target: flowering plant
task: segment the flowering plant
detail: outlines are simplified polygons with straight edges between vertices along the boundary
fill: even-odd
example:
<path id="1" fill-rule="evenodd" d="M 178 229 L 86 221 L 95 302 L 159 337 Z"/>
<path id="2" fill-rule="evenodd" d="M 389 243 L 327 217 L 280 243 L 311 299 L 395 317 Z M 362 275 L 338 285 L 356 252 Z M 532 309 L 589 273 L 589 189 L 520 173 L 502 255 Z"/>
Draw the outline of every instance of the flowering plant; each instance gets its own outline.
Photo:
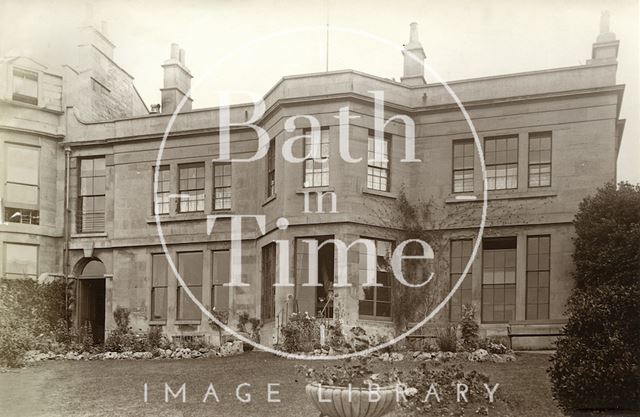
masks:
<path id="1" fill-rule="evenodd" d="M 304 365 L 296 365 L 298 375 L 300 375 L 309 383 L 317 383 L 322 385 L 363 387 L 395 385 L 399 383 L 398 372 L 395 368 L 389 370 L 385 372 L 375 372 L 371 365 L 371 358 L 367 357 L 363 357 L 354 359 L 350 358 L 337 365 L 326 365 L 320 368 L 316 368 Z"/>

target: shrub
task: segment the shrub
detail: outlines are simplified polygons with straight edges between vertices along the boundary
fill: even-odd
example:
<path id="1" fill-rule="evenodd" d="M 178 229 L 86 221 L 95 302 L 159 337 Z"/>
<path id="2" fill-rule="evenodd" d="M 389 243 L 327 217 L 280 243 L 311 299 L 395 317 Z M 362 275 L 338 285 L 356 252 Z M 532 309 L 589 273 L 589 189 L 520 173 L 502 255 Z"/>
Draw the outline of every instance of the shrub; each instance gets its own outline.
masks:
<path id="1" fill-rule="evenodd" d="M 328 336 L 328 345 L 332 348 L 336 350 L 341 351 L 346 348 L 347 344 L 344 334 L 342 330 L 342 325 L 339 320 L 335 320 L 330 322 L 327 326 Z"/>
<path id="2" fill-rule="evenodd" d="M 17 367 L 23 365 L 24 355 L 30 348 L 34 342 L 34 337 L 27 328 L 16 323 L 9 323 L 5 320 L 2 320 L 2 331 L 0 331 L 0 365 L 12 367 Z"/>
<path id="3" fill-rule="evenodd" d="M 456 352 L 457 348 L 457 330 L 455 325 L 450 325 L 438 330 L 437 332 L 436 343 L 440 351 L 445 352 Z"/>
<path id="4" fill-rule="evenodd" d="M 114 320 L 116 324 L 116 328 L 110 332 L 105 341 L 104 347 L 106 351 L 114 352 L 135 351 L 139 351 L 136 348 L 140 347 L 140 345 L 144 346 L 144 342 L 139 342 L 131 330 L 130 325 L 129 310 L 120 306 L 118 306 L 113 313 Z M 139 350 L 145 350 L 143 348 Z"/>
<path id="5" fill-rule="evenodd" d="M 575 265 L 575 287 L 568 301 L 568 322 L 559 341 L 549 370 L 554 397 L 563 409 L 636 409 L 640 401 L 640 295 L 640 187 L 622 183 L 617 187 L 613 184 L 607 185 L 582 202 L 574 222 L 576 231 L 574 259 Z"/>
<path id="6" fill-rule="evenodd" d="M 65 283 L 57 280 L 50 283 L 41 284 L 31 279 L 18 279 L 14 280 L 4 279 L 0 281 L 0 364 L 8 366 L 19 366 L 23 361 L 24 353 L 28 350 L 35 349 L 44 337 L 48 336 L 55 328 L 57 321 L 66 319 L 65 298 Z"/>
<path id="7" fill-rule="evenodd" d="M 487 352 L 495 354 L 506 354 L 512 351 L 498 338 L 494 337 L 488 337 L 490 338 L 479 339 L 477 346 L 477 348 L 483 349 L 487 350 Z"/>
<path id="8" fill-rule="evenodd" d="M 130 311 L 126 308 L 119 306 L 113 311 L 114 320 L 116 324 L 116 329 L 125 332 L 130 330 Z"/>
<path id="9" fill-rule="evenodd" d="M 282 349 L 287 352 L 308 352 L 314 350 L 314 344 L 318 343 L 320 339 L 320 329 L 319 324 L 315 318 L 309 316 L 307 313 L 303 314 L 293 313 L 281 330 L 283 338 Z"/>
<path id="10" fill-rule="evenodd" d="M 594 290 L 577 290 L 571 297 L 569 304 L 570 319 L 564 330 L 564 335 L 557 343 L 557 352 L 552 358 L 552 365 L 550 371 L 553 395 L 564 409 L 636 409 L 640 403 L 640 315 L 640 284 L 632 287 L 620 286 L 601 287 Z"/>
<path id="11" fill-rule="evenodd" d="M 145 346 L 145 350 L 151 352 L 159 348 L 164 348 L 168 346 L 169 342 L 167 338 L 162 334 L 162 328 L 159 326 L 150 326 L 146 334 Z"/>
<path id="12" fill-rule="evenodd" d="M 479 338 L 478 331 L 479 333 L 479 326 L 475 319 L 476 307 L 472 304 L 466 304 L 462 306 L 462 316 L 458 326 L 460 326 L 462 343 L 465 349 L 474 349 L 477 347 Z"/>

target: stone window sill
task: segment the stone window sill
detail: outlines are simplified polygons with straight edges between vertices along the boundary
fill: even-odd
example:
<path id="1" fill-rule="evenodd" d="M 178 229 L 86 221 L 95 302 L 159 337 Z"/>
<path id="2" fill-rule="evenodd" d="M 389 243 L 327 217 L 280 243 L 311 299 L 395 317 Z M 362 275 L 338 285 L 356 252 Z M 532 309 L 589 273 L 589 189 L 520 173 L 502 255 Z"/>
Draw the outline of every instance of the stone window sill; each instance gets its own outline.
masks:
<path id="1" fill-rule="evenodd" d="M 549 189 L 543 190 L 536 189 L 534 190 L 523 191 L 513 190 L 508 190 L 488 191 L 487 201 L 498 200 L 521 199 L 529 199 L 540 198 L 557 197 L 557 191 Z M 470 202 L 482 202 L 483 198 L 482 194 L 466 193 L 458 193 L 454 194 L 450 194 L 445 200 L 445 203 L 450 204 Z"/>
<path id="2" fill-rule="evenodd" d="M 107 233 L 105 232 L 88 232 L 86 233 L 75 233 L 70 236 L 72 238 L 88 238 L 103 237 L 107 237 Z"/>
<path id="3" fill-rule="evenodd" d="M 277 194 L 273 194 L 273 195 L 267 198 L 262 204 L 263 208 L 265 206 L 276 199 L 277 198 Z"/>
<path id="4" fill-rule="evenodd" d="M 303 194 L 306 192 L 312 193 L 317 192 L 335 192 L 334 188 L 330 186 L 324 186 L 320 187 L 310 187 L 298 189 L 296 190 L 296 194 Z"/>
<path id="5" fill-rule="evenodd" d="M 394 192 L 387 191 L 383 191 L 371 189 L 365 187 L 362 189 L 362 193 L 370 195 L 383 197 L 387 198 L 396 199 L 398 198 L 398 194 Z"/>
<path id="6" fill-rule="evenodd" d="M 177 214 L 173 216 L 164 215 L 160 217 L 160 223 L 182 222 L 191 221 L 206 221 L 208 218 L 208 216 L 215 215 L 233 215 L 235 212 L 231 210 L 217 210 L 207 214 L 203 212 L 193 213 L 185 213 Z M 155 216 L 146 218 L 146 224 L 155 224 L 156 220 Z"/>
<path id="7" fill-rule="evenodd" d="M 201 324 L 201 320 L 177 320 L 173 323 L 178 326 L 183 325 L 199 325 Z"/>
<path id="8" fill-rule="evenodd" d="M 391 317 L 384 317 L 370 316 L 360 315 L 358 320 L 363 324 L 380 325 L 390 326 L 392 323 Z"/>

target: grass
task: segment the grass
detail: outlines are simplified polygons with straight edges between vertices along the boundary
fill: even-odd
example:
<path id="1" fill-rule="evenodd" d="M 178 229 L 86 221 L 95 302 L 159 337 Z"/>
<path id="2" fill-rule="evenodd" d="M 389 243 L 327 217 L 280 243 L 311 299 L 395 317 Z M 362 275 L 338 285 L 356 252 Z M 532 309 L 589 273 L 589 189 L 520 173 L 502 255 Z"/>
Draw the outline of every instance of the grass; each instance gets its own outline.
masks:
<path id="1" fill-rule="evenodd" d="M 233 357 L 191 360 L 89 361 L 52 361 L 39 363 L 29 367 L 0 373 L 0 415 L 15 416 L 77 416 L 82 415 L 121 416 L 195 416 L 258 417 L 317 416 L 317 412 L 306 397 L 303 384 L 295 382 L 295 366 L 301 361 L 291 361 L 260 352 L 251 352 Z M 490 376 L 492 383 L 501 383 L 496 397 L 508 397 L 509 401 L 496 411 L 499 415 L 527 416 L 563 416 L 552 401 L 549 381 L 545 371 L 548 366 L 548 354 L 520 354 L 517 362 L 500 364 L 492 363 L 468 363 L 465 367 L 480 371 Z M 164 386 L 167 382 L 176 392 L 182 383 L 186 383 L 186 402 L 182 403 L 177 399 L 170 399 L 169 403 L 164 403 Z M 280 403 L 267 403 L 267 383 L 278 383 Z M 252 387 L 243 387 L 241 393 L 251 393 L 251 403 L 242 403 L 236 398 L 235 389 L 241 383 L 250 383 Z M 210 382 L 215 388 L 220 404 L 211 395 L 207 403 L 201 402 Z M 144 402 L 143 387 L 146 382 L 148 386 L 148 403 Z M 410 367 L 416 364 L 411 361 L 402 361 L 400 367 Z"/>

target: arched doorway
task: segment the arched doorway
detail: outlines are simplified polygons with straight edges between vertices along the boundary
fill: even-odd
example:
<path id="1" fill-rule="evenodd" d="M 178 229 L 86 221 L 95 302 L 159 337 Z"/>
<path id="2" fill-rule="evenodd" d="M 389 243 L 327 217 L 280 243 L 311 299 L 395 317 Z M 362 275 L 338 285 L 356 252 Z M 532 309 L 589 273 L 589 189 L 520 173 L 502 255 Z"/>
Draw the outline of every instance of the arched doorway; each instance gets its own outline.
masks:
<path id="1" fill-rule="evenodd" d="M 79 274 L 77 287 L 78 295 L 78 304 L 77 302 L 78 313 L 77 317 L 79 326 L 90 324 L 95 343 L 103 343 L 105 330 L 105 302 L 106 298 L 105 275 L 106 271 L 103 263 L 98 258 L 92 258 L 81 261 L 84 263 Z"/>

